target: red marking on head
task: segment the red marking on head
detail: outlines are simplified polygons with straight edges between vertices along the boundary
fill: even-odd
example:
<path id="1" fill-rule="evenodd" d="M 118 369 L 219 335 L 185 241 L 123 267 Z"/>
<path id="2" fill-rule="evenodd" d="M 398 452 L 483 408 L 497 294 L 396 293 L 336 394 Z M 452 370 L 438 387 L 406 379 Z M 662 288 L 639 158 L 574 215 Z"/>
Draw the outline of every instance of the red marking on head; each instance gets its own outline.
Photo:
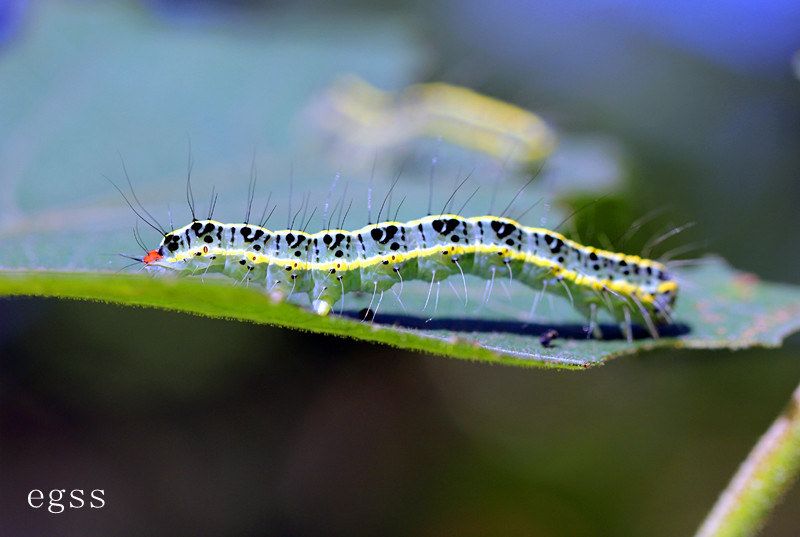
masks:
<path id="1" fill-rule="evenodd" d="M 159 254 L 157 250 L 151 250 L 144 256 L 143 261 L 146 264 L 150 264 L 162 259 L 163 255 Z"/>

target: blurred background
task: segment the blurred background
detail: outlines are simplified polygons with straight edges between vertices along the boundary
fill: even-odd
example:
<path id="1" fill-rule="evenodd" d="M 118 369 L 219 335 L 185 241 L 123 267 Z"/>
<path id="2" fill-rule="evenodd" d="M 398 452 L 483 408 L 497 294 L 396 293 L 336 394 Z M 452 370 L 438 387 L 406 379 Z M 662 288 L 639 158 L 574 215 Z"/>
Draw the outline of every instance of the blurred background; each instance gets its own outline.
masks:
<path id="1" fill-rule="evenodd" d="M 16 299 L 0 301 L 0 524 L 4 535 L 168 535 L 415 535 L 659 536 L 691 534 L 761 433 L 779 413 L 800 378 L 797 335 L 778 350 L 651 352 L 584 372 L 531 371 L 414 354 L 365 343 L 158 311 L 49 300 Z M 142 198 L 159 216 L 182 202 L 189 134 L 199 183 L 214 177 L 229 203 L 240 206 L 255 146 L 261 181 L 284 184 L 291 168 L 298 178 L 323 177 L 323 193 L 338 169 L 297 134 L 304 106 L 343 72 L 353 72 L 385 90 L 433 80 L 463 85 L 540 113 L 566 139 L 599 136 L 611 142 L 623 185 L 575 220 L 585 240 L 605 230 L 613 236 L 636 218 L 660 208 L 672 223 L 697 222 L 682 241 L 722 255 L 735 266 L 770 280 L 799 283 L 796 237 L 800 222 L 800 87 L 791 61 L 800 45 L 800 6 L 788 1 L 722 3 L 601 1 L 523 2 L 504 1 L 272 2 L 257 1 L 33 2 L 5 0 L 0 2 L 0 223 L 3 242 L 2 267 L 121 268 L 94 253 L 130 249 L 132 218 L 100 174 L 121 178 L 118 151 L 122 153 Z M 105 489 L 106 507 L 53 514 L 26 506 L 27 494 L 33 489 Z M 795 487 L 762 534 L 778 536 L 800 534 L 800 491 Z M 629 246 L 633 252 L 657 231 L 657 226 Z"/>

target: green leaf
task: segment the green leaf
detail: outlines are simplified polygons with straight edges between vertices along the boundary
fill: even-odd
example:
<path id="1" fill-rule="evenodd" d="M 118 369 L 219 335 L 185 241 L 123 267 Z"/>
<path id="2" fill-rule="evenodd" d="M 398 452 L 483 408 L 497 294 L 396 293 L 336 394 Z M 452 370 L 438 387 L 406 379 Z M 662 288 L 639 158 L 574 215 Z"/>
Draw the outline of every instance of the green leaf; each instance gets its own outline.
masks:
<path id="1" fill-rule="evenodd" d="M 582 337 L 580 324 L 527 324 L 523 321 L 503 321 L 497 312 L 486 312 L 450 321 L 441 318 L 433 322 L 434 329 L 419 329 L 364 322 L 336 316 L 321 318 L 304 308 L 287 303 L 273 303 L 261 291 L 232 286 L 227 280 L 189 278 L 150 278 L 146 276 L 96 273 L 0 272 L 0 294 L 50 296 L 108 301 L 131 305 L 150 306 L 216 317 L 249 321 L 362 339 L 438 354 L 525 366 L 583 368 L 600 364 L 609 358 L 657 348 L 743 348 L 751 346 L 777 346 L 786 335 L 800 328 L 800 287 L 759 282 L 753 275 L 734 271 L 719 259 L 711 259 L 700 267 L 678 271 L 682 289 L 675 315 L 679 328 L 666 329 L 681 334 L 657 339 L 642 337 L 629 344 L 623 338 L 598 340 Z M 549 327 L 574 335 L 572 339 L 557 338 L 547 349 L 539 341 L 539 332 Z M 471 330 L 458 331 L 441 327 L 448 324 L 467 324 Z M 415 322 L 424 326 L 425 317 L 410 317 Z M 567 303 L 558 309 L 562 313 L 570 311 Z"/>

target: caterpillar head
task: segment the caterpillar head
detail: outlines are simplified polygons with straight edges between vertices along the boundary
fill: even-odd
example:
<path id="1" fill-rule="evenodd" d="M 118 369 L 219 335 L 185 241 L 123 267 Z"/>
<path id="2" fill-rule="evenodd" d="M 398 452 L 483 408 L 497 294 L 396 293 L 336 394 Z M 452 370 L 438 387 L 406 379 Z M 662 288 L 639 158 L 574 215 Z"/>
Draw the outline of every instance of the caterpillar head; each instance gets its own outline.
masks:
<path id="1" fill-rule="evenodd" d="M 153 264 L 157 262 L 163 258 L 163 254 L 161 252 L 162 248 L 160 246 L 159 249 L 150 250 L 142 259 L 143 263 L 147 266 Z"/>
<path id="2" fill-rule="evenodd" d="M 165 272 L 168 266 L 164 262 L 164 250 L 163 246 L 159 246 L 159 248 L 148 251 L 141 260 L 142 260 L 145 269 L 149 272 L 159 274 Z"/>
<path id="3" fill-rule="evenodd" d="M 173 268 L 174 262 L 170 259 L 173 253 L 177 251 L 181 245 L 180 237 L 174 232 L 170 232 L 165 234 L 161 243 L 158 248 L 147 251 L 146 255 L 141 259 L 147 269 L 169 268 Z"/>
<path id="4" fill-rule="evenodd" d="M 146 270 L 151 271 L 160 272 L 167 267 L 166 258 L 167 254 L 169 253 L 165 245 L 167 240 L 166 236 L 163 242 L 155 249 L 150 250 L 143 256 L 142 261 Z"/>

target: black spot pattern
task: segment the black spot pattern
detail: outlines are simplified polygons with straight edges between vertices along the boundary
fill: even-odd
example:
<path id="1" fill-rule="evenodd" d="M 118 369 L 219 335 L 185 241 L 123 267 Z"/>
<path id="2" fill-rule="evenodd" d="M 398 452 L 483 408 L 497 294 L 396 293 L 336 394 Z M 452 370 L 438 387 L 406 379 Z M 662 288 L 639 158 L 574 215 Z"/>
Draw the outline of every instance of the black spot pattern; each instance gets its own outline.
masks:
<path id="1" fill-rule="evenodd" d="M 394 238 L 398 231 L 398 227 L 392 224 L 384 227 L 376 227 L 371 230 L 370 234 L 372 239 L 376 241 L 381 244 L 385 245 Z"/>
<path id="2" fill-rule="evenodd" d="M 454 231 L 459 224 L 459 220 L 453 218 L 448 219 L 441 219 L 435 220 L 430 224 L 436 232 L 443 236 L 447 236 L 453 231 Z"/>
<path id="3" fill-rule="evenodd" d="M 505 222 L 495 220 L 491 222 L 491 228 L 495 233 L 498 239 L 504 239 L 515 231 L 517 228 L 515 225 Z"/>

